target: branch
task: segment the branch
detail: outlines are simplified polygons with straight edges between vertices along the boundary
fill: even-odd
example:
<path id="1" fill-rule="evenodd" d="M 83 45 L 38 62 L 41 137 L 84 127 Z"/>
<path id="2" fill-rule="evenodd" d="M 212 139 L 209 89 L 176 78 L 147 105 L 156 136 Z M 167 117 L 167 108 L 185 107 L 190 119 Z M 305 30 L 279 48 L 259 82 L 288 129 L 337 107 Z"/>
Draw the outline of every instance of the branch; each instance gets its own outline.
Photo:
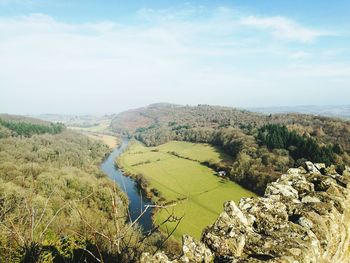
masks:
<path id="1" fill-rule="evenodd" d="M 169 231 L 167 236 L 163 241 L 157 248 L 153 255 L 156 254 L 163 245 L 170 237 L 175 231 L 180 223 L 184 216 L 180 217 L 182 218 L 179 218 L 177 223 L 173 230 L 169 233 Z"/>
<path id="2" fill-rule="evenodd" d="M 101 262 L 103 262 L 95 256 L 92 252 L 85 248 L 81 248 L 81 249 L 91 255 L 96 261 Z"/>
<path id="3" fill-rule="evenodd" d="M 48 206 L 49 200 L 50 200 L 52 195 L 54 191 L 52 191 L 46 201 L 43 212 L 42 212 L 40 217 L 35 226 L 34 225 L 34 230 L 38 227 L 42 220 Z"/>
<path id="4" fill-rule="evenodd" d="M 40 235 L 39 237 L 40 241 L 41 239 L 46 231 L 47 231 L 48 228 L 56 217 L 67 205 L 66 203 L 65 205 L 64 205 L 59 209 L 58 209 L 54 215 L 48 223 L 45 228 Z"/>

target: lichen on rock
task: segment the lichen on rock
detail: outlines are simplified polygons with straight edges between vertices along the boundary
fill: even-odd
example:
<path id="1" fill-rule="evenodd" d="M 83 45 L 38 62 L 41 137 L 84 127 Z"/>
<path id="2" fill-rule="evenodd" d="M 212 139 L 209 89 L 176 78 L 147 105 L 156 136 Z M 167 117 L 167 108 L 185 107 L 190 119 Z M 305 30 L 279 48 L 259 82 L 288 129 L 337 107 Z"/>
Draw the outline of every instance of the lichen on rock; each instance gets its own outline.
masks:
<path id="1" fill-rule="evenodd" d="M 349 248 L 350 244 L 350 205 L 349 190 L 350 174 L 348 166 L 341 176 L 325 165 L 306 162 L 304 167 L 290 169 L 275 182 L 268 185 L 264 197 L 254 198 L 243 198 L 237 206 L 232 200 L 224 204 L 224 210 L 213 225 L 206 228 L 203 232 L 201 242 L 194 241 L 190 236 L 183 236 L 183 255 L 172 261 L 151 261 L 156 259 L 156 255 L 143 262 L 211 262 L 214 258 L 215 262 L 230 262 L 243 263 L 268 262 L 275 263 L 279 262 L 296 263 L 330 262 L 335 263 L 350 262 Z M 164 259 L 158 255 L 158 258 Z"/>

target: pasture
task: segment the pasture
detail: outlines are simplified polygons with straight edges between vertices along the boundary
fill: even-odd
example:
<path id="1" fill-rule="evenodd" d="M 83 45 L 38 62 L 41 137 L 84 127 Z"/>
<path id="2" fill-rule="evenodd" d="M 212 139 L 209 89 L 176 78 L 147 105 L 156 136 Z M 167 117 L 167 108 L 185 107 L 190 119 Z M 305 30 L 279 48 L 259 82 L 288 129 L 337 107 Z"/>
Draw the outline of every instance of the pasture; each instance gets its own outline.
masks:
<path id="1" fill-rule="evenodd" d="M 216 148 L 206 144 L 197 144 L 193 143 L 172 141 L 157 147 L 146 147 L 138 142 L 131 142 L 126 151 L 122 154 L 118 160 L 118 165 L 122 167 L 124 171 L 134 174 L 142 174 L 149 183 L 149 189 L 155 188 L 160 193 L 159 197 L 154 197 L 154 201 L 158 202 L 164 198 L 166 203 L 172 201 L 177 204 L 169 208 L 158 211 L 154 216 L 155 223 L 160 223 L 170 214 L 174 213 L 177 217 L 184 217 L 174 234 L 175 238 L 179 238 L 186 233 L 199 239 L 203 229 L 214 221 L 223 210 L 223 203 L 229 200 L 233 200 L 237 203 L 241 197 L 251 197 L 256 195 L 233 182 L 217 176 L 216 172 L 200 163 L 209 160 L 219 162 L 224 159 L 230 161 L 228 157 Z M 163 230 L 174 227 L 175 223 L 168 223 Z"/>

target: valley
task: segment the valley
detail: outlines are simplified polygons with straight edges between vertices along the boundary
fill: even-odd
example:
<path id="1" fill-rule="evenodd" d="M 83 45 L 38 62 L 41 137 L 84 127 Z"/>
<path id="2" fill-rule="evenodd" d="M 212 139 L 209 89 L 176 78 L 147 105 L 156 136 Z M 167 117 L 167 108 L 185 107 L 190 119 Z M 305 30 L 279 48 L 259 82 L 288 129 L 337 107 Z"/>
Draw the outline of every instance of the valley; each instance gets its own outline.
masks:
<path id="1" fill-rule="evenodd" d="M 297 114 L 280 114 L 266 115 L 227 107 L 203 105 L 187 106 L 168 104 L 154 104 L 145 107 L 103 117 L 89 116 L 50 116 L 50 121 L 4 114 L 0 116 L 0 169 L 1 179 L 0 196 L 3 208 L 0 212 L 3 219 L 1 233 L 4 238 L 0 240 L 0 256 L 14 259 L 30 257 L 39 246 L 36 258 L 49 257 L 70 260 L 77 256 L 85 258 L 89 262 L 95 257 L 103 258 L 106 263 L 116 259 L 122 262 L 136 262 L 146 253 L 162 250 L 172 257 L 177 257 L 180 252 L 180 242 L 192 237 L 196 240 L 203 239 L 203 231 L 207 231 L 208 227 L 222 217 L 223 204 L 226 213 L 230 213 L 232 207 L 240 203 L 263 202 L 264 198 L 260 198 L 268 187 L 272 193 L 281 191 L 274 188 L 275 182 L 292 167 L 302 174 L 307 170 L 334 175 L 340 185 L 348 183 L 340 176 L 348 174 L 350 161 L 350 122 L 327 117 Z M 307 160 L 317 163 L 322 162 L 326 168 L 311 168 L 304 165 Z M 56 255 L 54 250 L 62 250 L 64 254 Z M 14 239 L 24 239 L 14 246 Z M 69 218 L 64 224 L 60 223 L 64 218 Z M 73 242 L 74 246 L 67 246 L 67 242 Z M 68 121 L 61 124 L 60 119 Z M 227 208 L 228 200 L 231 208 Z"/>
<path id="2" fill-rule="evenodd" d="M 0 263 L 350 263 L 350 0 L 318 1 L 277 1 L 247 0 L 190 1 L 134 0 L 128 1 L 0 0 Z"/>
<path id="3" fill-rule="evenodd" d="M 155 223 L 159 224 L 172 214 L 177 217 L 183 217 L 178 227 L 174 233 L 174 237 L 179 240 L 183 234 L 190 234 L 199 239 L 202 231 L 204 227 L 213 222 L 217 217 L 221 211 L 223 202 L 230 200 L 237 202 L 243 197 L 252 197 L 256 195 L 224 177 L 220 177 L 217 172 L 202 164 L 204 162 L 222 162 L 224 157 L 226 161 L 230 161 L 229 157 L 214 147 L 207 144 L 197 144 L 193 143 L 172 141 L 155 147 L 146 147 L 139 142 L 135 141 L 130 143 L 126 150 L 117 161 L 118 166 L 122 168 L 124 172 L 135 178 L 138 174 L 145 180 L 141 185 L 157 204 L 174 204 L 174 206 L 156 212 L 154 216 Z M 176 225 L 169 223 L 161 227 L 164 232 L 167 228 L 171 228 Z"/>

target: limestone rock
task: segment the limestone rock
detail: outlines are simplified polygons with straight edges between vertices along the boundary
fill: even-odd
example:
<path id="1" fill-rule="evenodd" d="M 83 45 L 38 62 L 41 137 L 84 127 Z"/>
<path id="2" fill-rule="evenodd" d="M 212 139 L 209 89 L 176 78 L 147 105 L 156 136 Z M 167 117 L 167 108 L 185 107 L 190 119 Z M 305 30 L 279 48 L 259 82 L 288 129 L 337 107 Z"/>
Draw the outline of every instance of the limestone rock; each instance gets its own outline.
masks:
<path id="1" fill-rule="evenodd" d="M 320 172 L 317 168 L 312 162 L 308 161 L 306 163 L 305 161 L 305 166 L 306 170 L 310 173 L 320 173 Z"/>
<path id="2" fill-rule="evenodd" d="M 209 263 L 213 261 L 213 255 L 212 253 L 203 243 L 197 242 L 191 237 L 187 235 L 183 235 L 183 254 L 181 258 L 180 257 L 180 262 L 187 263 L 199 262 L 204 263 Z"/>
<path id="3" fill-rule="evenodd" d="M 319 262 L 350 263 L 350 191 L 349 186 L 350 176 L 337 174 L 333 169 L 326 168 L 323 164 L 313 164 L 309 161 L 305 165 L 306 171 L 302 168 L 290 169 L 287 174 L 283 175 L 276 181 L 267 186 L 264 197 L 252 198 L 242 198 L 238 206 L 232 201 L 224 203 L 224 210 L 214 224 L 206 228 L 203 232 L 201 242 L 194 241 L 190 236 L 183 236 L 183 253 L 176 261 L 171 261 L 162 253 L 157 253 L 154 257 L 144 253 L 141 261 L 146 262 L 173 263 L 196 262 L 212 262 L 253 263 L 267 262 L 272 263 L 314 263 Z"/>
<path id="4" fill-rule="evenodd" d="M 149 253 L 143 253 L 140 260 L 141 263 L 173 263 L 168 258 L 163 252 L 159 252 L 154 255 L 152 255 Z"/>
<path id="5" fill-rule="evenodd" d="M 240 211 L 231 202 L 225 203 L 225 210 L 214 224 L 206 229 L 203 234 L 202 240 L 213 252 L 217 260 L 232 262 L 306 262 L 330 262 L 335 263 L 350 262 L 349 246 L 350 242 L 350 227 L 348 223 L 350 219 L 350 197 L 348 187 L 348 179 L 337 174 L 321 174 L 320 170 L 325 171 L 325 166 L 321 164 L 314 165 L 308 161 L 305 165 L 307 172 L 299 168 L 291 169 L 277 181 L 268 185 L 264 197 L 243 199 L 242 198 L 238 206 Z"/>
<path id="6" fill-rule="evenodd" d="M 323 174 L 325 172 L 326 166 L 324 163 L 315 163 L 314 166 Z"/>
<path id="7" fill-rule="evenodd" d="M 198 263 L 209 263 L 213 262 L 214 258 L 213 254 L 210 249 L 207 248 L 205 244 L 195 240 L 190 236 L 184 235 L 182 239 L 183 245 L 182 250 L 182 254 L 179 258 L 172 260 L 169 259 L 164 252 L 159 252 L 152 256 L 150 253 L 143 253 L 140 260 L 141 263 Z"/>
<path id="8" fill-rule="evenodd" d="M 345 170 L 343 172 L 343 176 L 345 177 L 349 177 L 350 175 L 350 167 L 349 166 L 345 166 Z"/>
<path id="9" fill-rule="evenodd" d="M 301 201 L 303 202 L 301 203 L 317 203 L 321 202 L 319 198 L 310 196 L 306 196 L 304 197 L 303 197 Z"/>
<path id="10" fill-rule="evenodd" d="M 286 185 L 280 184 L 276 182 L 274 182 L 267 186 L 265 193 L 267 196 L 276 195 L 281 195 L 285 197 L 289 197 L 295 199 L 299 198 L 298 197 L 298 191 L 294 189 L 291 185 Z"/>

